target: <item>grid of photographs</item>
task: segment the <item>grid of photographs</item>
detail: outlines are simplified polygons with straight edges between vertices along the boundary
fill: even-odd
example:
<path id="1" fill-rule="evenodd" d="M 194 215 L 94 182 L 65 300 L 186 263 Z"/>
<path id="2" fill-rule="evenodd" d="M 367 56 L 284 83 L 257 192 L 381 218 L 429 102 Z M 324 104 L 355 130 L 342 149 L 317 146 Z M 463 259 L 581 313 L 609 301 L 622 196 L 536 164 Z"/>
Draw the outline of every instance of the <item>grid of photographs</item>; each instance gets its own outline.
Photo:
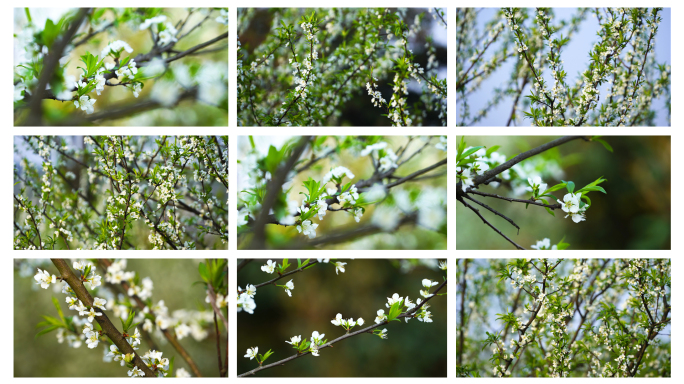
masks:
<path id="1" fill-rule="evenodd" d="M 672 174 L 682 162 L 672 98 L 678 52 L 671 43 L 679 31 L 672 14 L 682 7 L 669 0 L 655 8 L 629 2 L 590 8 L 520 2 L 368 1 L 323 4 L 305 0 L 204 3 L 200 4 L 122 4 L 129 7 L 86 7 L 75 3 L 6 5 L 14 34 L 1 43 L 12 49 L 13 105 L 4 142 L 12 147 L 12 276 L 3 280 L 14 306 L 3 325 L 13 333 L 11 355 L 4 359 L 7 378 L 166 378 L 274 381 L 356 379 L 376 383 L 428 380 L 519 380 L 523 378 L 682 378 L 671 306 L 681 297 L 672 284 L 672 269 L 679 270 L 679 206 L 671 201 L 680 179 Z M 550 251 L 532 257 L 517 251 Z"/>

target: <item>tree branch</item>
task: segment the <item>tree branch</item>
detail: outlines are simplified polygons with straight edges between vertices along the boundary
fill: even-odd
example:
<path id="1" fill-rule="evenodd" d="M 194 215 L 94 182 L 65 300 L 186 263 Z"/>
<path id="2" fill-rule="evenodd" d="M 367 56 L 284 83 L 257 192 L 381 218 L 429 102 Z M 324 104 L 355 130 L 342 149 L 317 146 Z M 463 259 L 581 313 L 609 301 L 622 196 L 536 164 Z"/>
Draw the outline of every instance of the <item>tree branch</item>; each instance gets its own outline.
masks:
<path id="1" fill-rule="evenodd" d="M 86 16 L 90 13 L 91 8 L 81 8 L 72 21 L 68 30 L 57 40 L 53 44 L 47 56 L 43 61 L 43 67 L 40 76 L 38 80 L 38 84 L 33 93 L 36 94 L 43 93 L 49 83 L 52 79 L 57 68 L 62 55 L 67 45 L 71 40 L 81 25 Z M 29 106 L 30 114 L 25 125 L 42 125 L 42 117 L 43 113 L 42 106 L 42 98 L 36 97 L 30 100 Z"/>
<path id="2" fill-rule="evenodd" d="M 302 136 L 286 163 L 279 167 L 266 187 L 266 191 L 261 210 L 255 221 L 254 230 L 254 236 L 248 247 L 256 250 L 265 248 L 265 227 L 269 219 L 270 210 L 275 203 L 278 195 L 281 192 L 282 186 L 285 182 L 289 173 L 293 168 L 306 147 L 313 138 L 312 136 Z"/>
<path id="3" fill-rule="evenodd" d="M 115 327 L 104 312 L 99 316 L 95 316 L 95 319 L 101 327 L 104 334 L 109 337 L 113 344 L 116 345 L 120 352 L 124 354 L 133 354 L 134 356 L 132 363 L 145 373 L 145 377 L 156 377 L 153 371 L 145 364 L 137 353 L 133 349 L 120 332 Z M 61 278 L 70 286 L 79 300 L 86 306 L 92 307 L 94 300 L 80 280 L 72 271 L 67 262 L 63 259 L 50 259 L 61 274 Z"/>
<path id="4" fill-rule="evenodd" d="M 516 156 L 504 163 L 497 166 L 497 167 L 490 169 L 483 174 L 477 176 L 473 179 L 475 186 L 479 185 L 510 168 L 528 158 L 543 152 L 547 150 L 573 140 L 579 139 L 581 138 L 586 140 L 586 138 L 582 136 L 565 136 L 542 145 L 520 154 Z"/>
<path id="5" fill-rule="evenodd" d="M 186 56 L 190 55 L 199 50 L 203 48 L 213 44 L 223 39 L 228 39 L 228 32 L 227 32 L 203 43 L 197 45 L 174 56 L 170 57 L 165 60 L 167 64 L 174 61 L 182 58 Z"/>
<path id="6" fill-rule="evenodd" d="M 197 377 L 202 377 L 202 375 L 194 361 L 174 336 L 170 333 L 168 329 L 161 329 L 160 327 L 161 332 L 169 342 L 176 350 L 186 362 L 190 368 Z M 142 310 L 146 307 L 148 307 L 149 313 L 152 317 L 156 319 L 156 316 L 153 310 L 147 306 L 143 300 L 137 295 L 127 295 L 134 300 L 138 307 Z M 121 281 L 121 285 L 126 292 L 128 292 L 130 285 L 125 281 Z M 103 259 L 102 262 L 107 268 L 111 265 L 111 261 L 107 259 Z"/>
<path id="7" fill-rule="evenodd" d="M 305 269 L 318 263 L 317 259 L 312 261 L 310 261 L 306 264 L 294 270 L 285 273 L 275 278 L 265 282 L 258 284 L 254 285 L 256 289 L 267 285 L 273 284 L 277 281 L 291 275 L 296 273 L 301 272 Z M 238 294 L 242 293 L 242 291 L 238 291 Z"/>
<path id="8" fill-rule="evenodd" d="M 457 201 L 459 201 L 468 208 L 470 209 L 477 214 L 484 223 L 490 227 L 497 233 L 503 237 L 517 248 L 518 249 L 522 250 L 526 249 L 516 243 L 505 235 L 482 216 L 478 209 L 472 206 L 466 202 L 461 198 Z"/>
<path id="9" fill-rule="evenodd" d="M 372 330 L 386 325 L 390 322 L 386 321 L 381 323 L 369 326 L 360 330 L 348 333 L 333 340 L 317 348 L 320 350 L 328 347 L 332 347 L 332 345 L 348 338 L 356 336 L 365 333 L 372 333 Z M 263 366 L 261 366 L 237 376 L 239 377 L 244 377 L 252 375 L 260 371 L 284 364 L 295 359 L 308 355 L 311 352 L 305 352 L 303 353 L 299 353 L 271 364 Z M 401 318 L 410 317 L 430 300 L 438 295 L 437 294 L 447 283 L 447 279 L 434 291 L 433 296 L 426 299 L 419 305 L 415 307 L 410 311 L 399 315 L 397 318 Z"/>

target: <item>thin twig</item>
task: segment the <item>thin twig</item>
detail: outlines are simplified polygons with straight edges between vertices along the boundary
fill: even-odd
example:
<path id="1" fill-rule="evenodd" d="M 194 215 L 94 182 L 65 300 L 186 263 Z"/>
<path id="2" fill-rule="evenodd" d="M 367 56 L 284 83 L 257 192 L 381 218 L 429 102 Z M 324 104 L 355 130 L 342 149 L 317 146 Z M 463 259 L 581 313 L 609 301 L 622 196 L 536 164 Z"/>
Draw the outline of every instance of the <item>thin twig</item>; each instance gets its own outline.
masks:
<path id="1" fill-rule="evenodd" d="M 390 322 L 385 321 L 378 324 L 372 325 L 357 331 L 351 332 L 337 338 L 323 345 L 318 347 L 318 351 L 327 347 L 332 347 L 332 345 L 345 339 L 366 333 L 372 333 L 372 330 L 386 325 Z M 268 365 L 258 367 L 240 375 L 237 377 L 244 377 L 252 375 L 262 370 L 275 367 L 276 366 L 280 366 L 290 361 L 309 354 L 311 352 L 305 352 L 293 355 L 289 357 Z M 411 310 L 398 316 L 397 318 L 413 317 L 412 315 L 433 298 L 436 297 L 438 292 L 447 285 L 447 279 L 434 291 L 433 295 L 427 298 L 419 305 L 418 305 Z"/>
<path id="2" fill-rule="evenodd" d="M 459 201 L 478 215 L 483 222 L 490 227 L 497 233 L 503 237 L 517 248 L 518 249 L 523 250 L 526 249 L 516 243 L 505 235 L 498 229 L 485 219 L 481 214 L 478 209 L 469 204 L 462 199 L 459 200 Z"/>

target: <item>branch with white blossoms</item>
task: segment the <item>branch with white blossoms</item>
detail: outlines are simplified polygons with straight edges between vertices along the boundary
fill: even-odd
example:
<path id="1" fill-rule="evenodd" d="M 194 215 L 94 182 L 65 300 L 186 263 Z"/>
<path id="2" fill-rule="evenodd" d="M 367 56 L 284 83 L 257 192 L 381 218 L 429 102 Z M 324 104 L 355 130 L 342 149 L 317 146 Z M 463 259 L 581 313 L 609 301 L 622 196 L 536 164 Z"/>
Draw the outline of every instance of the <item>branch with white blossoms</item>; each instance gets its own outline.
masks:
<path id="1" fill-rule="evenodd" d="M 138 97 L 148 79 L 161 79 L 170 69 L 169 64 L 182 58 L 207 52 L 204 48 L 228 38 L 227 32 L 183 51 L 176 49 L 177 43 L 211 18 L 213 9 L 202 9 L 208 15 L 182 35 L 181 33 L 194 10 L 190 9 L 187 18 L 173 25 L 159 9 L 145 8 L 134 11 L 130 9 L 110 10 L 111 15 L 104 9 L 82 9 L 79 14 L 88 15 L 86 23 L 74 23 L 71 34 L 62 36 L 61 49 L 54 49 L 52 41 L 60 37 L 61 26 L 68 23 L 73 12 L 69 12 L 56 23 L 49 20 L 42 31 L 33 22 L 28 7 L 26 11 L 27 20 L 23 32 L 15 35 L 16 43 L 21 45 L 22 57 L 15 68 L 14 105 L 19 120 L 31 125 L 41 125 L 46 123 L 42 118 L 42 99 L 50 99 L 58 101 L 73 101 L 76 109 L 80 109 L 87 114 L 93 114 L 95 101 L 91 92 L 96 92 L 98 96 L 108 87 L 122 86 L 130 89 L 134 97 Z M 81 66 L 76 67 L 82 71 L 78 76 L 68 75 L 69 57 L 74 48 L 87 42 L 98 33 L 110 34 L 112 27 L 124 22 L 139 30 L 149 30 L 153 45 L 151 51 L 134 56 L 130 55 L 134 50 L 127 42 L 110 37 L 107 45 L 98 55 L 87 51 L 80 58 Z M 227 104 L 227 77 L 221 73 L 220 64 L 206 63 L 193 80 L 185 70 L 186 80 L 198 83 L 192 97 L 199 101 L 214 105 Z M 170 106 L 168 99 L 177 95 L 179 86 L 174 83 L 175 90 L 165 89 L 163 96 L 153 88 L 152 99 L 163 101 L 158 106 Z M 221 15 L 214 20 L 220 24 L 227 24 L 227 9 L 219 9 Z M 21 117 L 26 106 L 39 113 L 35 116 Z M 49 59 L 57 63 L 44 70 L 44 62 Z M 154 88 L 160 88 L 169 81 L 158 81 Z M 49 74 L 51 78 L 44 82 L 41 77 Z M 96 32 L 85 34 L 102 25 Z M 112 15 L 115 20 L 107 20 Z M 83 32 L 75 33 L 77 29 Z"/>
<path id="2" fill-rule="evenodd" d="M 262 271 L 269 274 L 277 273 L 278 277 L 259 284 L 247 284 L 244 291 L 239 285 L 237 291 L 238 298 L 237 301 L 237 312 L 243 311 L 253 315 L 256 304 L 254 297 L 257 293 L 257 289 L 269 285 L 277 286 L 283 288 L 288 296 L 292 298 L 292 290 L 294 290 L 294 284 L 291 279 L 285 285 L 278 285 L 274 283 L 279 280 L 303 271 L 312 267 L 316 264 L 323 263 L 331 263 L 335 268 L 336 274 L 345 272 L 345 262 L 337 261 L 330 262 L 330 259 L 319 259 L 315 260 L 307 259 L 303 261 L 297 258 L 297 268 L 291 271 L 287 271 L 290 265 L 287 259 L 283 259 L 281 265 L 269 259 L 267 263 L 261 266 Z"/>
<path id="3" fill-rule="evenodd" d="M 379 309 L 375 324 L 355 331 L 350 330 L 356 325 L 361 326 L 366 322 L 361 318 L 344 320 L 340 313 L 330 322 L 334 325 L 339 326 L 346 330 L 346 334 L 328 342 L 324 334 L 313 331 L 310 341 L 301 339 L 301 335 L 292 337 L 288 343 L 298 352 L 294 355 L 267 365 L 263 365 L 264 360 L 274 353 L 270 350 L 264 355 L 257 358 L 259 366 L 252 370 L 237 376 L 244 377 L 253 375 L 262 370 L 284 365 L 285 363 L 310 354 L 316 357 L 321 356 L 319 351 L 345 339 L 367 333 L 377 336 L 381 339 L 387 339 L 387 328 L 380 330 L 375 328 L 384 327 L 392 321 L 400 321 L 403 317 L 407 323 L 412 317 L 426 323 L 432 322 L 431 315 L 427 302 L 437 296 L 439 291 L 447 285 L 446 278 L 432 293 L 426 292 L 424 296 L 426 296 L 425 301 L 418 298 L 414 304 L 407 299 L 400 298 L 396 293 L 392 298 L 388 298 L 388 307 L 391 311 L 385 316 L 384 311 Z M 251 360 L 256 357 L 258 347 L 249 348 L 245 357 Z M 429 292 L 429 287 L 426 287 L 426 280 L 431 287 L 435 284 L 431 281 L 425 279 L 422 284 Z M 446 264 L 444 264 L 443 270 L 446 270 Z"/>
<path id="4" fill-rule="evenodd" d="M 519 163 L 555 147 L 577 139 L 600 142 L 608 151 L 612 152 L 610 145 L 598 135 L 590 138 L 578 136 L 568 136 L 556 139 L 520 154 L 507 161 L 505 155 L 496 152 L 499 146 L 493 146 L 487 149 L 483 146 L 467 147 L 464 135 L 459 144 L 457 154 L 457 201 L 475 213 L 485 224 L 520 250 L 525 249 L 504 234 L 484 217 L 477 208 L 467 202 L 466 199 L 505 219 L 519 231 L 520 227 L 510 218 L 500 212 L 476 199 L 472 195 L 495 198 L 506 201 L 544 207 L 548 213 L 554 216 L 553 210 L 559 209 L 566 213 L 565 218 L 570 217 L 576 224 L 586 220 L 586 212 L 592 203 L 587 193 L 595 191 L 607 193 L 599 184 L 608 181 L 601 177 L 581 188 L 576 190 L 574 181 L 563 181 L 550 187 L 544 183 L 537 170 L 522 167 Z M 509 184 L 515 194 L 530 192 L 530 199 L 519 199 L 477 190 L 484 185 L 493 185 L 497 187 L 503 183 Z M 557 198 L 551 192 L 567 189 L 562 201 Z M 562 249 L 566 249 L 568 244 L 561 241 Z"/>
<path id="5" fill-rule="evenodd" d="M 669 259 L 584 259 L 551 261 L 547 259 L 489 260 L 486 267 L 477 261 L 469 260 L 476 267 L 468 272 L 468 260 L 462 272 L 464 282 L 461 286 L 459 329 L 465 334 L 473 330 L 471 320 L 475 315 L 487 323 L 489 298 L 493 293 L 502 304 L 503 312 L 496 316 L 502 327 L 496 326 L 487 336 L 482 349 L 459 337 L 457 347 L 463 357 L 459 362 L 459 376 L 478 375 L 477 361 L 483 349 L 491 348 L 492 376 L 534 375 L 538 377 L 566 377 L 587 376 L 610 377 L 633 377 L 640 373 L 646 376 L 669 376 L 670 346 L 664 342 L 669 335 L 661 333 L 670 323 L 670 305 L 671 263 Z M 506 288 L 502 283 L 510 282 L 511 291 Z M 518 365 L 524 368 L 516 372 Z M 471 313 L 466 313 L 466 304 Z"/>
<path id="6" fill-rule="evenodd" d="M 316 241 L 318 223 L 330 212 L 344 211 L 349 213 L 356 223 L 360 222 L 368 206 L 375 205 L 378 214 L 387 213 L 392 222 L 373 219 L 375 226 L 386 232 L 395 229 L 402 216 L 409 217 L 416 213 L 416 220 L 420 226 L 439 231 L 445 219 L 441 213 L 441 199 L 436 191 L 426 191 L 416 199 L 415 204 L 400 187 L 396 199 L 400 199 L 399 210 L 382 205 L 391 195 L 390 190 L 403 184 L 441 176 L 444 174 L 428 173 L 446 164 L 444 159 L 405 176 L 397 176 L 401 167 L 430 147 L 440 151 L 446 151 L 446 137 L 440 137 L 438 143 L 434 143 L 433 137 L 418 137 L 425 143 L 410 153 L 406 150 L 416 137 L 408 137 L 406 143 L 395 151 L 390 145 L 379 137 L 357 138 L 335 138 L 339 146 L 361 156 L 368 156 L 374 171 L 370 178 L 354 182 L 355 174 L 345 166 L 331 167 L 330 171 L 321 177 L 309 178 L 303 182 L 301 194 L 304 198 L 301 203 L 287 197 L 293 179 L 300 173 L 309 169 L 321 160 L 334 157 L 336 151 L 325 144 L 328 137 L 317 137 L 298 156 L 288 155 L 291 145 L 286 144 L 279 150 L 272 146 L 266 156 L 260 155 L 254 144 L 246 159 L 239 163 L 249 177 L 250 188 L 245 188 L 239 196 L 238 211 L 238 231 L 241 238 L 257 230 L 257 218 L 264 210 L 263 203 L 266 197 L 264 190 L 268 187 L 280 192 L 271 207 L 273 213 L 268 215 L 264 225 L 292 226 L 312 243 Z M 282 180 L 282 186 L 270 187 L 276 175 Z M 287 161 L 293 165 L 288 169 L 277 166 Z"/>
<path id="7" fill-rule="evenodd" d="M 151 367 L 135 352 L 133 346 L 139 343 L 135 335 L 126 337 L 124 333 L 119 332 L 104 312 L 98 312 L 95 308 L 102 309 L 107 300 L 92 297 L 86 288 L 86 283 L 91 289 L 101 285 L 101 276 L 94 273 L 95 268 L 92 264 L 74 263 L 74 268 L 80 272 L 80 277 L 75 275 L 65 260 L 61 259 L 51 259 L 60 274 L 60 278 L 64 283 L 63 292 L 67 294 L 67 301 L 72 309 L 79 311 L 79 316 L 86 316 L 90 324 L 95 319 L 101 330 L 89 326 L 85 327 L 84 332 L 87 336 L 88 348 L 95 348 L 103 335 L 109 338 L 116 350 L 120 352 L 122 360 L 130 368 L 129 375 L 153 377 L 157 376 L 157 372 L 162 373 L 162 371 Z M 42 288 L 48 289 L 49 283 L 57 281 L 55 276 L 50 277 L 46 271 L 39 271 L 35 278 L 40 283 Z"/>
<path id="8" fill-rule="evenodd" d="M 512 103 L 506 126 L 528 120 L 535 126 L 611 126 L 656 125 L 657 108 L 653 107 L 654 101 L 665 100 L 668 122 L 670 114 L 670 64 L 656 62 L 654 48 L 663 8 L 580 8 L 568 18 L 556 18 L 555 8 L 500 8 L 486 25 L 486 31 L 481 34 L 478 29 L 481 17 L 479 10 L 463 8 L 457 9 L 457 89 L 459 93 L 459 112 L 458 125 L 471 125 L 480 122 L 494 106 L 511 97 Z M 585 47 L 589 59 L 585 70 L 580 72 L 575 81 L 571 80 L 564 68 L 563 52 L 583 25 L 585 20 L 593 14 L 597 19 L 599 41 Z M 515 60 L 510 78 L 505 84 L 481 90 L 485 79 L 504 72 L 504 63 L 511 58 Z M 477 113 L 470 113 L 470 101 L 490 91 L 490 102 Z"/>
<path id="9" fill-rule="evenodd" d="M 21 161 L 15 165 L 14 174 L 18 184 L 15 188 L 15 249 L 55 249 L 62 242 L 66 248 L 113 249 L 131 249 L 148 246 L 131 235 L 135 228 L 149 227 L 148 243 L 151 248 L 192 249 L 214 246 L 228 241 L 227 205 L 228 193 L 228 137 L 183 137 L 87 136 L 82 138 L 30 136 L 16 141 L 15 152 Z M 42 172 L 36 169 L 36 162 L 30 159 L 31 152 L 38 155 L 42 162 Z"/>
<path id="10" fill-rule="evenodd" d="M 156 329 L 174 348 L 185 361 L 195 376 L 199 378 L 203 376 L 192 358 L 179 341 L 190 333 L 198 333 L 198 330 L 192 330 L 200 326 L 195 322 L 189 327 L 186 320 L 177 319 L 169 315 L 169 311 L 162 300 L 154 304 L 151 297 L 152 295 L 153 281 L 148 277 L 140 279 L 137 273 L 125 271 L 126 263 L 125 259 L 118 260 L 113 262 L 108 259 L 100 259 L 100 263 L 105 267 L 105 280 L 113 286 L 120 286 L 120 293 L 125 299 L 116 298 L 115 309 L 120 311 L 121 306 L 126 307 L 135 307 L 139 309 L 138 316 L 131 320 L 142 324 L 143 332 L 150 333 Z"/>
<path id="11" fill-rule="evenodd" d="M 343 109 L 353 99 L 353 95 L 368 92 L 373 98 L 373 105 L 392 111 L 383 124 L 402 125 L 421 125 L 438 120 L 438 124 L 446 125 L 446 80 L 439 68 L 445 66 L 438 57 L 438 50 L 431 36 L 422 37 L 434 22 L 444 24 L 445 9 L 413 10 L 415 17 L 411 21 L 407 9 L 376 8 L 367 9 L 331 8 L 327 9 L 278 9 L 267 38 L 254 47 L 242 48 L 238 40 L 238 125 L 280 126 L 329 125 L 341 119 Z M 238 34 L 244 34 L 260 10 L 245 8 L 238 10 Z M 381 90 L 394 88 L 394 95 L 388 104 L 382 97 Z M 410 81 L 412 93 L 417 93 L 419 102 L 407 99 Z M 427 17 L 428 13 L 433 13 L 434 21 Z M 396 63 L 403 63 L 401 69 Z M 378 81 L 382 86 L 378 91 Z"/>

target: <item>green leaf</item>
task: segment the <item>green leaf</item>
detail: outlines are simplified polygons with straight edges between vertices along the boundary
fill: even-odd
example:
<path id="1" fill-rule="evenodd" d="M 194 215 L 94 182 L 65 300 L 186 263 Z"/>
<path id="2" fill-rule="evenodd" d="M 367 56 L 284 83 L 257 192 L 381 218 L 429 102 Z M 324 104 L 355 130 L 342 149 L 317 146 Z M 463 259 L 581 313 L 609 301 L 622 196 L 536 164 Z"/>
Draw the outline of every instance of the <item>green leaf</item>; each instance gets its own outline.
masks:
<path id="1" fill-rule="evenodd" d="M 569 243 L 565 243 L 564 241 L 565 235 L 559 242 L 557 245 L 557 249 L 559 250 L 563 250 L 567 249 L 570 245 Z"/>
<path id="2" fill-rule="evenodd" d="M 389 312 L 387 316 L 387 321 L 392 321 L 395 319 L 402 313 L 403 305 L 404 300 L 403 299 L 399 301 L 394 303 L 390 308 Z"/>
<path id="3" fill-rule="evenodd" d="M 65 320 L 62 309 L 61 308 L 58 300 L 54 297 L 52 297 L 52 299 L 53 303 L 62 322 L 65 323 Z"/>
<path id="4" fill-rule="evenodd" d="M 205 282 L 208 282 L 209 280 L 209 275 L 206 264 L 202 262 L 199 265 L 198 270 L 200 275 Z"/>
<path id="5" fill-rule="evenodd" d="M 42 330 L 36 334 L 35 338 L 36 338 L 42 335 L 53 331 L 62 327 L 61 325 L 52 325 Z"/>
<path id="6" fill-rule="evenodd" d="M 566 183 L 564 182 L 562 183 L 560 183 L 549 188 L 544 192 L 547 193 L 555 191 L 560 190 L 566 186 Z"/>
<path id="7" fill-rule="evenodd" d="M 598 186 L 588 186 L 583 188 L 579 191 L 577 192 L 582 192 L 597 191 L 607 194 L 607 192 L 602 187 Z"/>
<path id="8" fill-rule="evenodd" d="M 569 193 L 573 193 L 575 186 L 574 182 L 570 181 L 569 181 L 567 182 L 566 183 L 566 189 L 567 189 Z"/>
<path id="9" fill-rule="evenodd" d="M 500 147 L 498 144 L 487 149 L 486 154 L 486 156 L 489 156 Z"/>
<path id="10" fill-rule="evenodd" d="M 613 152 L 613 148 L 604 140 L 599 138 L 599 136 L 594 136 L 591 141 L 595 141 L 601 143 L 608 151 L 612 153 Z"/>
<path id="11" fill-rule="evenodd" d="M 477 146 L 479 147 L 474 147 L 469 149 L 462 154 L 460 158 L 457 158 L 457 161 L 459 161 L 463 158 L 467 157 L 472 154 L 476 152 L 480 149 L 484 148 L 484 146 Z"/>

